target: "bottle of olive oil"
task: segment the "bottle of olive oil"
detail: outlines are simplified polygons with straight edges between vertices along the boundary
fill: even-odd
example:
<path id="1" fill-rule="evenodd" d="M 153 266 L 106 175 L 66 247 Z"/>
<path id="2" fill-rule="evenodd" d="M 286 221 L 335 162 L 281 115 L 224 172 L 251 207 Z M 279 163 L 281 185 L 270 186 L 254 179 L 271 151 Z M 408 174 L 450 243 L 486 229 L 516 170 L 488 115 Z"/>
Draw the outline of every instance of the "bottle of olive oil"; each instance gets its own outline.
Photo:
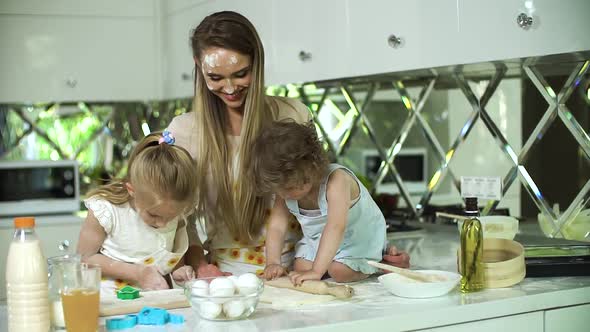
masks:
<path id="1" fill-rule="evenodd" d="M 481 223 L 479 219 L 479 211 L 476 197 L 469 197 L 465 199 L 466 205 L 465 214 L 469 219 L 464 220 L 460 234 L 461 255 L 460 260 L 460 271 L 462 276 L 461 281 L 461 292 L 465 293 L 478 291 L 484 288 L 483 246 L 483 231 Z"/>

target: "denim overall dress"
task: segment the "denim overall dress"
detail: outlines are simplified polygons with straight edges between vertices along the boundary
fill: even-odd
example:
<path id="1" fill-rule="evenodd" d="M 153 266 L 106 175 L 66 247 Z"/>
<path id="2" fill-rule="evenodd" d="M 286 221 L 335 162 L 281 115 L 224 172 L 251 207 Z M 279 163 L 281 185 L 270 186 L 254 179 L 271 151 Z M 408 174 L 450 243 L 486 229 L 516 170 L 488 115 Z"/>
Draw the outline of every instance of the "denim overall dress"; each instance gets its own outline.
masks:
<path id="1" fill-rule="evenodd" d="M 347 223 L 344 236 L 333 260 L 346 265 L 353 270 L 368 274 L 376 273 L 380 270 L 367 264 L 367 260 L 381 261 L 384 249 L 387 245 L 385 220 L 381 212 L 368 191 L 351 171 L 343 166 L 336 164 L 330 164 L 328 173 L 323 180 L 320 186 L 318 198 L 319 210 L 308 211 L 300 209 L 297 200 L 285 200 L 286 204 L 291 214 L 295 215 L 301 226 L 304 237 L 297 243 L 295 257 L 307 260 L 314 261 L 318 250 L 322 233 L 328 221 L 328 205 L 326 193 L 327 184 L 329 177 L 335 170 L 340 169 L 347 171 L 356 181 L 359 187 L 359 197 L 349 210 Z"/>

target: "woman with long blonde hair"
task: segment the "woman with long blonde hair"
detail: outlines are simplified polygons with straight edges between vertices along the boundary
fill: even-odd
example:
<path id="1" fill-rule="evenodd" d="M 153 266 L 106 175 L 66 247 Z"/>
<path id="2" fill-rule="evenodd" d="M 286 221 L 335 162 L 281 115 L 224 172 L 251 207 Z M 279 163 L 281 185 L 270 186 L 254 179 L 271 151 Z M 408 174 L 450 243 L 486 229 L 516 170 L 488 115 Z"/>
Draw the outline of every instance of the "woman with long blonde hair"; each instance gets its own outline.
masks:
<path id="1" fill-rule="evenodd" d="M 257 196 L 254 179 L 248 176 L 245 168 L 254 141 L 264 127 L 272 124 L 276 120 L 291 119 L 299 123 L 307 123 L 311 118 L 308 108 L 297 100 L 264 95 L 264 48 L 252 23 L 239 13 L 224 11 L 207 16 L 194 30 L 190 39 L 195 67 L 194 95 L 192 112 L 175 117 L 168 128 L 175 136 L 178 144 L 186 148 L 196 161 L 197 175 L 202 181 L 197 193 L 197 226 L 190 231 L 191 245 L 188 254 L 189 260 L 200 277 L 220 275 L 220 270 L 232 273 L 262 272 L 266 263 L 265 252 L 265 226 L 272 215 L 272 195 Z M 291 220 L 285 236 L 285 244 L 281 252 L 281 261 L 288 266 L 293 260 L 295 243 L 301 238 L 300 228 L 296 220 Z M 205 259 L 203 247 L 209 252 L 209 259 Z"/>

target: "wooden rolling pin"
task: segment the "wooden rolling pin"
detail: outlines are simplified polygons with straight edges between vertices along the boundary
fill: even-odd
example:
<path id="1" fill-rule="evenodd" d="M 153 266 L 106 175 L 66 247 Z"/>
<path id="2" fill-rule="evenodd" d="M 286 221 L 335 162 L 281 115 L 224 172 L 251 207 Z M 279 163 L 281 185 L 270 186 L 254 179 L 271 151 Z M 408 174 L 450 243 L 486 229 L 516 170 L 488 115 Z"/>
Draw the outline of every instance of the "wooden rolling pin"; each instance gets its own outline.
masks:
<path id="1" fill-rule="evenodd" d="M 100 302 L 99 311 L 100 316 L 109 316 L 136 313 L 146 306 L 155 307 L 165 309 L 172 309 L 190 307 L 190 303 L 189 302 L 181 289 L 167 289 L 169 290 L 147 291 L 140 292 L 140 298 L 132 300 L 121 300 L 113 297 L 113 298 L 104 299 Z"/>
<path id="2" fill-rule="evenodd" d="M 264 281 L 264 284 L 270 286 L 280 288 L 286 288 L 307 293 L 321 295 L 332 295 L 340 299 L 350 298 L 354 292 L 353 288 L 347 285 L 332 285 L 324 281 L 310 280 L 306 280 L 299 286 L 295 286 L 288 277 L 282 277 L 271 280 Z"/>

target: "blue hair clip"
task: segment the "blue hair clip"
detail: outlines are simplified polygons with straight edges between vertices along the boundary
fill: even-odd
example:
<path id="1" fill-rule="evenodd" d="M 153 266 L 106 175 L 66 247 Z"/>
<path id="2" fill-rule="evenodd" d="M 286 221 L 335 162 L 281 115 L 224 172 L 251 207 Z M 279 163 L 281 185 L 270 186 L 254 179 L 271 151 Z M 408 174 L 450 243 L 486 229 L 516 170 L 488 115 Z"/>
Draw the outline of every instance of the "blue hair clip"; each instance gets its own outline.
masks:
<path id="1" fill-rule="evenodd" d="M 159 138 L 159 144 L 165 143 L 171 145 L 172 145 L 175 143 L 175 139 L 171 133 L 171 132 L 166 130 L 162 133 L 162 137 Z"/>

